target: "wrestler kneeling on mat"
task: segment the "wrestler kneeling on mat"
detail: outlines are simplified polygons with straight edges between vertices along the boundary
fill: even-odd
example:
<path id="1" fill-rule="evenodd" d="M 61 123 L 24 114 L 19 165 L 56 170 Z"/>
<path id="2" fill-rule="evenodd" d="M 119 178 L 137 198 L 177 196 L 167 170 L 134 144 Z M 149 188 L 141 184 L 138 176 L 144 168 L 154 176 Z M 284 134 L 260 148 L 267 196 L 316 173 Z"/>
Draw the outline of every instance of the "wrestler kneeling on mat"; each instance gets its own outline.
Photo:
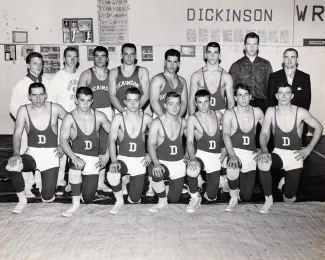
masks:
<path id="1" fill-rule="evenodd" d="M 226 151 L 224 147 L 221 154 L 221 137 L 220 124 L 222 120 L 222 113 L 217 110 L 216 111 L 210 110 L 210 92 L 204 89 L 201 89 L 195 93 L 195 103 L 199 111 L 193 114 L 188 118 L 186 131 L 187 135 L 187 149 L 190 160 L 187 165 L 187 179 L 191 197 L 191 199 L 186 209 L 186 212 L 191 213 L 195 212 L 202 200 L 198 192 L 198 177 L 201 171 L 206 171 L 207 175 L 207 189 L 204 197 L 209 201 L 216 201 L 218 192 L 221 164 L 226 156 Z M 197 143 L 197 149 L 196 154 L 194 145 L 195 139 Z"/>
<path id="2" fill-rule="evenodd" d="M 231 199 L 228 206 L 225 210 L 229 212 L 234 210 L 238 203 L 238 199 L 246 201 L 250 201 L 255 183 L 257 158 L 260 150 L 257 151 L 255 141 L 256 127 L 259 122 L 262 125 L 264 118 L 264 114 L 260 108 L 250 106 L 250 101 L 252 97 L 249 86 L 241 83 L 236 86 L 234 93 L 234 97 L 237 103 L 237 106 L 226 111 L 223 118 L 223 134 L 224 142 L 228 155 L 227 176 Z"/>
<path id="3" fill-rule="evenodd" d="M 65 217 L 70 217 L 77 213 L 80 207 L 81 192 L 82 194 L 82 198 L 85 203 L 91 203 L 94 199 L 98 184 L 99 172 L 107 164 L 109 157 L 107 148 L 105 155 L 99 155 L 99 130 L 101 126 L 108 134 L 110 130 L 110 123 L 105 114 L 101 112 L 91 108 L 93 101 L 93 93 L 91 89 L 87 87 L 79 87 L 76 92 L 76 102 L 77 108 L 70 113 L 66 115 L 62 123 L 60 137 L 60 144 L 63 150 L 70 159 L 69 180 L 71 185 L 72 197 L 72 206 L 61 215 Z M 69 141 L 71 140 L 72 147 L 71 148 Z M 81 190 L 81 183 L 82 185 L 82 193 Z"/>
<path id="4" fill-rule="evenodd" d="M 25 192 L 25 185 L 22 172 L 26 172 L 38 170 L 41 172 L 42 185 L 41 194 L 43 202 L 52 202 L 55 198 L 55 190 L 58 176 L 59 162 L 59 158 L 64 154 L 58 144 L 58 140 L 57 136 L 58 128 L 58 119 L 63 119 L 66 113 L 62 106 L 46 101 L 47 96 L 45 86 L 41 83 L 32 83 L 29 87 L 28 94 L 28 98 L 31 102 L 31 104 L 21 106 L 18 111 L 13 138 L 13 155 L 9 160 L 6 169 L 11 172 L 11 178 L 18 197 L 19 201 L 13 212 L 18 214 L 22 212 L 27 205 L 27 200 Z M 26 152 L 20 156 L 21 137 L 25 127 L 28 141 L 28 148 Z"/>
<path id="5" fill-rule="evenodd" d="M 276 95 L 278 102 L 278 106 L 268 108 L 266 112 L 265 117 L 260 136 L 260 143 L 262 152 L 259 157 L 258 164 L 260 179 L 265 197 L 265 203 L 259 212 L 262 213 L 268 213 L 271 208 L 273 203 L 272 188 L 272 178 L 270 170 L 276 170 L 283 169 L 285 173 L 283 188 L 283 198 L 285 202 L 294 202 L 296 199 L 296 194 L 303 168 L 303 162 L 313 149 L 322 135 L 323 127 L 320 122 L 309 113 L 306 109 L 292 105 L 291 101 L 293 97 L 292 91 L 292 86 L 287 83 L 280 85 L 277 90 Z M 302 147 L 302 142 L 301 138 L 304 124 L 305 123 L 315 129 L 313 137 L 307 147 Z M 274 149 L 271 154 L 268 151 L 267 146 L 270 129 L 272 129 L 274 137 Z"/>
<path id="6" fill-rule="evenodd" d="M 155 213 L 168 207 L 167 196 L 170 203 L 174 203 L 178 202 L 183 188 L 184 178 L 186 174 L 186 168 L 184 160 L 184 148 L 182 138 L 185 131 L 186 124 L 186 120 L 179 116 L 179 113 L 181 105 L 181 95 L 175 92 L 168 92 L 164 104 L 166 111 L 163 115 L 153 120 L 150 127 L 148 139 L 148 150 L 153 164 L 153 168 L 148 170 L 153 182 L 152 185 L 153 189 L 158 196 L 159 200 L 158 204 L 148 210 L 153 213 Z M 166 187 L 164 183 L 165 179 L 169 179 L 169 192 L 166 192 Z"/>
<path id="7" fill-rule="evenodd" d="M 111 164 L 107 176 L 107 180 L 112 187 L 116 200 L 115 206 L 113 208 L 110 212 L 112 214 L 117 214 L 122 208 L 124 204 L 121 176 L 130 175 L 130 181 L 128 201 L 131 203 L 140 203 L 144 184 L 146 168 L 151 162 L 150 157 L 145 148 L 145 134 L 152 120 L 151 116 L 145 113 L 140 111 L 140 100 L 141 94 L 138 88 L 133 87 L 127 89 L 125 92 L 125 98 L 124 102 L 126 106 L 126 111 L 115 115 L 112 122 L 111 132 L 109 138 L 109 147 L 111 158 Z M 118 155 L 117 157 L 116 144 L 117 139 L 118 141 Z"/>

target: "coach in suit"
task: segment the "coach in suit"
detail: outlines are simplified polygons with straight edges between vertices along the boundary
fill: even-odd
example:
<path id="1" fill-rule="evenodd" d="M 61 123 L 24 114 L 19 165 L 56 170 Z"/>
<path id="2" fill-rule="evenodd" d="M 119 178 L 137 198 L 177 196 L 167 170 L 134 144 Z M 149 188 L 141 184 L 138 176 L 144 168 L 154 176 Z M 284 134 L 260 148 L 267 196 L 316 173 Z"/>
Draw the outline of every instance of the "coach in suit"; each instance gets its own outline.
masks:
<path id="1" fill-rule="evenodd" d="M 298 50 L 291 48 L 284 50 L 283 57 L 283 69 L 275 72 L 270 75 L 268 83 L 268 106 L 277 106 L 278 102 L 275 96 L 277 91 L 277 87 L 282 83 L 289 83 L 293 88 L 293 92 L 294 96 L 291 102 L 292 104 L 309 110 L 311 102 L 311 88 L 310 75 L 301 71 L 297 69 L 298 63 Z"/>

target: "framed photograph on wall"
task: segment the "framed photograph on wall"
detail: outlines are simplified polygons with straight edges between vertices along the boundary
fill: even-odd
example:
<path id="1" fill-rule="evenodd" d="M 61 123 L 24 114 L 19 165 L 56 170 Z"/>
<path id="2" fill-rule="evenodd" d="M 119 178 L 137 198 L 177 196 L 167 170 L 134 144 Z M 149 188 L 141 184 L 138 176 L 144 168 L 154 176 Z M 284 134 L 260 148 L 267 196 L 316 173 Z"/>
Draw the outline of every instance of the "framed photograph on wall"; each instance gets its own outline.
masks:
<path id="1" fill-rule="evenodd" d="M 94 61 L 94 57 L 93 52 L 96 47 L 97 46 L 92 46 L 88 45 L 87 48 L 87 60 L 90 61 Z"/>
<path id="2" fill-rule="evenodd" d="M 13 31 L 12 34 L 12 39 L 13 43 L 27 43 L 28 41 L 28 32 L 26 31 Z"/>
<path id="3" fill-rule="evenodd" d="M 181 45 L 180 52 L 182 57 L 195 57 L 195 46 L 193 45 Z"/>
<path id="4" fill-rule="evenodd" d="M 11 61 L 11 60 L 15 61 L 16 59 L 16 45 L 4 45 L 4 55 L 5 61 Z"/>
<path id="5" fill-rule="evenodd" d="M 62 23 L 63 43 L 89 43 L 93 42 L 93 22 L 92 18 L 65 18 L 62 19 Z"/>
<path id="6" fill-rule="evenodd" d="M 24 45 L 22 46 L 21 47 L 21 56 L 25 58 L 23 59 L 26 59 L 27 55 L 30 53 L 35 51 L 35 46 L 33 45 Z"/>

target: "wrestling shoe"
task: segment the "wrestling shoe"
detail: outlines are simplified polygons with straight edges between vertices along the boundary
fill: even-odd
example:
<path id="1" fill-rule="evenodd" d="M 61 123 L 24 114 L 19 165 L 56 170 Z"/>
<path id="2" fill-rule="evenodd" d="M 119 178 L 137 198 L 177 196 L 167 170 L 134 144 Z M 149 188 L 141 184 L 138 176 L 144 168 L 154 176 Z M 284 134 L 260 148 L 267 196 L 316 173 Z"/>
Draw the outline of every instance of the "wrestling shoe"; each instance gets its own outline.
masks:
<path id="1" fill-rule="evenodd" d="M 122 199 L 118 199 L 120 200 L 117 200 L 113 208 L 109 213 L 115 215 L 119 213 L 119 211 L 123 208 L 124 204 L 124 200 Z"/>
<path id="2" fill-rule="evenodd" d="M 278 185 L 278 190 L 282 191 L 283 190 L 283 186 L 285 183 L 285 179 L 286 178 L 282 177 Z"/>
<path id="3" fill-rule="evenodd" d="M 202 197 L 199 195 L 191 198 L 189 203 L 187 207 L 186 208 L 186 212 L 189 213 L 194 213 L 201 204 L 202 200 Z"/>
<path id="4" fill-rule="evenodd" d="M 185 184 L 183 185 L 182 194 L 187 194 L 188 192 L 188 186 Z"/>
<path id="5" fill-rule="evenodd" d="M 27 198 L 21 198 L 15 207 L 12 212 L 18 214 L 22 213 L 23 211 L 27 206 Z"/>
<path id="6" fill-rule="evenodd" d="M 220 176 L 219 187 L 220 188 L 222 188 L 221 193 L 229 193 L 230 191 L 227 178 L 222 176 Z"/>
<path id="7" fill-rule="evenodd" d="M 265 196 L 265 202 L 263 206 L 259 211 L 259 212 L 263 214 L 267 214 L 272 207 L 273 203 L 273 196 L 271 195 L 269 196 Z"/>
<path id="8" fill-rule="evenodd" d="M 232 197 L 229 202 L 229 204 L 227 208 L 225 210 L 226 212 L 230 212 L 234 211 L 234 210 L 238 204 L 238 198 L 236 197 Z"/>
<path id="9" fill-rule="evenodd" d="M 167 197 L 165 200 L 161 200 L 161 198 L 158 203 L 154 206 L 148 209 L 148 211 L 152 213 L 156 213 L 160 211 L 165 210 L 169 207 L 168 206 Z"/>
<path id="10" fill-rule="evenodd" d="M 26 198 L 35 198 L 36 197 L 33 192 L 29 189 L 25 189 L 25 192 Z"/>
<path id="11" fill-rule="evenodd" d="M 80 203 L 73 203 L 71 207 L 66 211 L 62 213 L 62 216 L 65 217 L 69 218 L 72 217 L 72 216 L 80 213 Z"/>
<path id="12" fill-rule="evenodd" d="M 68 183 L 65 187 L 65 192 L 68 192 L 66 193 L 71 192 L 71 185 L 69 184 Z"/>
<path id="13" fill-rule="evenodd" d="M 151 197 L 153 197 L 155 194 L 154 189 L 153 191 L 152 186 L 150 182 L 148 189 L 147 193 L 146 191 L 146 196 Z"/>
<path id="14" fill-rule="evenodd" d="M 64 195 L 65 187 L 63 186 L 57 186 L 55 193 L 55 195 L 59 196 L 63 196 Z"/>

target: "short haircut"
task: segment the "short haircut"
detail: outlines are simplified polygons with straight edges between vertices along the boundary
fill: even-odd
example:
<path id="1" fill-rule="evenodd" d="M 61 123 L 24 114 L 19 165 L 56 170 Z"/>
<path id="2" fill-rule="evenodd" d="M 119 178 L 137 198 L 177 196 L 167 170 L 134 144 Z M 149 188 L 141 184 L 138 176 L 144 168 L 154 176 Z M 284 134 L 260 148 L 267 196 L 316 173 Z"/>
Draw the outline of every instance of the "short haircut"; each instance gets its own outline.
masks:
<path id="1" fill-rule="evenodd" d="M 126 43 L 122 45 L 121 49 L 121 53 L 123 54 L 124 48 L 132 48 L 136 51 L 134 52 L 137 52 L 136 46 L 132 43 Z"/>
<path id="2" fill-rule="evenodd" d="M 139 95 L 140 98 L 141 94 L 141 93 L 139 89 L 135 87 L 132 87 L 128 88 L 125 92 L 125 94 L 124 99 L 126 100 L 127 95 L 130 94 L 135 94 Z"/>
<path id="3" fill-rule="evenodd" d="M 178 61 L 180 61 L 180 58 L 181 56 L 179 51 L 175 49 L 170 49 L 166 51 L 165 54 L 165 59 L 167 62 L 167 59 L 169 56 L 174 57 L 178 57 Z"/>
<path id="4" fill-rule="evenodd" d="M 31 95 L 32 91 L 32 89 L 38 88 L 42 88 L 44 92 L 45 93 L 46 93 L 46 89 L 44 85 L 40 82 L 33 82 L 35 83 L 31 83 L 28 90 L 28 94 Z"/>
<path id="5" fill-rule="evenodd" d="M 247 42 L 247 39 L 250 38 L 256 38 L 257 40 L 258 45 L 259 43 L 259 35 L 258 35 L 254 32 L 249 32 L 251 33 L 247 33 L 244 40 L 244 44 L 248 43 Z"/>
<path id="6" fill-rule="evenodd" d="M 286 52 L 288 51 L 292 51 L 296 52 L 296 58 L 298 58 L 298 51 L 296 49 L 292 48 L 289 48 L 285 50 L 283 54 L 283 58 L 284 57 Z"/>
<path id="7" fill-rule="evenodd" d="M 206 47 L 206 52 L 207 52 L 209 47 L 213 47 L 218 48 L 220 54 L 221 52 L 221 48 L 219 44 L 220 43 L 214 42 L 209 42 Z"/>
<path id="8" fill-rule="evenodd" d="M 202 89 L 198 90 L 195 94 L 195 100 L 196 102 L 197 98 L 202 97 L 208 97 L 210 100 L 210 92 L 208 90 L 204 89 Z"/>
<path id="9" fill-rule="evenodd" d="M 106 48 L 103 46 L 98 46 L 94 49 L 93 54 L 94 58 L 95 57 L 96 52 L 105 52 L 105 53 L 108 58 L 108 52 L 107 48 Z"/>
<path id="10" fill-rule="evenodd" d="M 87 96 L 92 96 L 93 99 L 93 92 L 91 88 L 87 87 L 79 87 L 78 89 L 77 87 L 76 96 L 77 100 L 81 94 L 83 94 Z"/>
<path id="11" fill-rule="evenodd" d="M 179 93 L 172 91 L 173 92 L 168 92 L 166 95 L 165 99 L 165 103 L 167 103 L 168 99 L 171 98 L 179 98 L 180 102 L 181 100 L 181 95 Z"/>
<path id="12" fill-rule="evenodd" d="M 293 88 L 292 85 L 289 84 L 285 82 L 282 82 L 284 83 L 280 83 L 277 87 L 277 89 L 276 93 L 278 93 L 278 91 L 280 88 L 284 88 L 289 87 L 292 93 L 293 92 Z"/>
<path id="13" fill-rule="evenodd" d="M 67 52 L 70 51 L 76 52 L 78 57 L 79 57 L 79 53 L 77 48 L 72 46 L 68 46 L 70 47 L 65 48 L 64 53 L 64 57 L 66 57 Z"/>
<path id="14" fill-rule="evenodd" d="M 235 88 L 234 91 L 234 95 L 236 96 L 239 89 L 242 89 L 248 91 L 249 94 L 251 94 L 251 91 L 250 86 L 249 86 L 246 84 L 242 83 L 238 83 Z"/>
<path id="15" fill-rule="evenodd" d="M 43 63 L 43 58 L 42 54 L 41 54 L 37 52 L 32 52 L 28 54 L 26 58 L 26 64 L 29 64 L 33 58 L 36 58 L 34 57 L 41 59 Z"/>

